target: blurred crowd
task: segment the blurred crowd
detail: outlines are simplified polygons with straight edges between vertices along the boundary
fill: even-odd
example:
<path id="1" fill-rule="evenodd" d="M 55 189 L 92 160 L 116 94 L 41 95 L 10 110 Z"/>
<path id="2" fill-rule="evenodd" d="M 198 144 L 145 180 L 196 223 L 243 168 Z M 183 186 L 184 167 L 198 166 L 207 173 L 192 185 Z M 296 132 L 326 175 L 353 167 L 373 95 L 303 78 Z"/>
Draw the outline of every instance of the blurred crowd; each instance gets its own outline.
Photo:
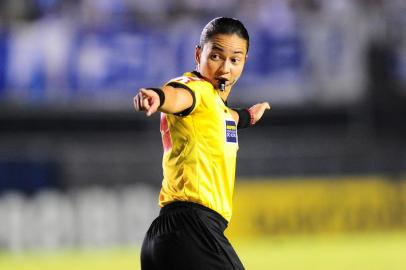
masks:
<path id="1" fill-rule="evenodd" d="M 13 24 L 33 22 L 49 17 L 69 19 L 72 24 L 100 27 L 105 27 L 109 25 L 126 25 L 131 26 L 147 24 L 154 24 L 158 25 L 170 23 L 187 18 L 198 19 L 205 19 L 217 16 L 234 16 L 246 21 L 269 24 L 271 22 L 285 24 L 286 20 L 292 19 L 299 13 L 304 16 L 319 17 L 325 17 L 325 19 L 334 19 L 356 13 L 360 15 L 369 16 L 381 22 L 381 28 L 386 23 L 397 25 L 404 24 L 404 13 L 406 4 L 401 0 L 391 0 L 387 1 L 381 0 L 226 0 L 222 1 L 208 0 L 169 0 L 165 1 L 155 0 L 146 1 L 136 0 L 102 0 L 98 1 L 84 0 L 5 0 L 1 2 L 1 24 L 8 26 Z"/>
<path id="2" fill-rule="evenodd" d="M 166 1 L 116 0 L 93 1 L 89 0 L 5 0 L 0 2 L 0 100 L 8 105 L 50 103 L 58 101 L 58 105 L 66 103 L 89 107 L 89 98 L 96 107 L 121 106 L 133 93 L 137 87 L 164 83 L 167 79 L 194 68 L 193 52 L 200 30 L 208 20 L 216 16 L 231 16 L 240 18 L 248 27 L 252 38 L 252 47 L 248 64 L 235 98 L 239 101 L 249 99 L 246 89 L 254 84 L 263 98 L 272 98 L 277 104 L 294 105 L 306 103 L 333 104 L 351 104 L 361 101 L 370 89 L 370 82 L 384 80 L 383 88 L 387 88 L 386 81 L 395 82 L 392 90 L 405 96 L 406 73 L 406 2 L 401 0 L 223 0 L 170 0 Z"/>

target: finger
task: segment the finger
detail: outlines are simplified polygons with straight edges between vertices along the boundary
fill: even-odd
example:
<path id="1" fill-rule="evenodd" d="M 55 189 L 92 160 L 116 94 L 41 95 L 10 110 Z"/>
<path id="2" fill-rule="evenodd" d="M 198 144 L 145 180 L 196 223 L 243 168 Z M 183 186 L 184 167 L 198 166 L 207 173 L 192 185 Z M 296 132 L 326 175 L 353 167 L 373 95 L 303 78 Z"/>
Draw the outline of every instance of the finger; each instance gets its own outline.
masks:
<path id="1" fill-rule="evenodd" d="M 142 101 L 143 108 L 146 110 L 149 110 L 150 108 L 150 101 L 149 97 L 144 97 Z"/>
<path id="2" fill-rule="evenodd" d="M 143 96 L 142 93 L 139 93 L 138 96 L 138 102 L 139 110 L 141 111 L 145 110 L 144 109 L 142 105 Z"/>
<path id="3" fill-rule="evenodd" d="M 144 93 L 145 92 L 141 90 L 139 94 L 140 94 L 140 103 L 143 110 L 143 111 L 147 111 L 145 110 L 149 109 L 149 97 L 148 95 Z"/>
<path id="4" fill-rule="evenodd" d="M 137 111 L 141 111 L 142 109 L 140 102 L 140 96 L 138 93 L 134 98 L 134 106 L 136 110 Z"/>
<path id="5" fill-rule="evenodd" d="M 148 97 L 151 96 L 150 93 L 152 91 L 145 88 L 141 88 L 140 91 L 140 93 L 144 94 L 143 95 Z"/>
<path id="6" fill-rule="evenodd" d="M 265 109 L 269 109 L 267 110 L 271 109 L 271 107 L 268 102 L 265 102 Z"/>
<path id="7" fill-rule="evenodd" d="M 139 111 L 137 97 L 139 96 L 135 95 L 137 96 L 134 96 L 133 101 L 133 105 L 136 111 Z"/>
<path id="8" fill-rule="evenodd" d="M 155 103 L 152 103 L 146 114 L 148 116 L 150 116 L 157 111 L 158 107 L 158 103 L 157 102 L 153 102 Z"/>

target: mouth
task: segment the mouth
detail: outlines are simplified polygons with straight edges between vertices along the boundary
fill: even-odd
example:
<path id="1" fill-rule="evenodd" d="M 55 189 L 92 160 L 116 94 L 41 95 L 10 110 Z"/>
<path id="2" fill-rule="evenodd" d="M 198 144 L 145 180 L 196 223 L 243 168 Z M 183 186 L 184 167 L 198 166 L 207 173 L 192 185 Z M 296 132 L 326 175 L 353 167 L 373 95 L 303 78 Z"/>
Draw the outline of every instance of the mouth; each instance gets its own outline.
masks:
<path id="1" fill-rule="evenodd" d="M 228 79 L 219 77 L 220 78 L 217 78 L 215 79 L 217 83 L 217 85 L 221 86 L 220 87 L 220 88 L 223 87 L 227 86 L 229 85 L 229 81 Z"/>
<path id="2" fill-rule="evenodd" d="M 217 77 L 214 79 L 218 82 L 226 82 L 226 84 L 229 80 L 226 78 L 221 77 Z"/>
<path id="3" fill-rule="evenodd" d="M 216 78 L 215 81 L 216 79 L 218 89 L 221 91 L 225 91 L 225 88 L 228 80 L 224 78 Z"/>

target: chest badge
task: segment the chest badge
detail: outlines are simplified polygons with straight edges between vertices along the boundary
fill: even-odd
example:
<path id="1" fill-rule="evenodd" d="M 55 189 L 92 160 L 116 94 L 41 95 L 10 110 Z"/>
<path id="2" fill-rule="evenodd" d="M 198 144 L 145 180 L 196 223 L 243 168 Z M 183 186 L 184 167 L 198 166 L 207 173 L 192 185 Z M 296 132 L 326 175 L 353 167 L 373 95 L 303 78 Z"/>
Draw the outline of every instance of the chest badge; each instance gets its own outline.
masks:
<path id="1" fill-rule="evenodd" d="M 237 127 L 235 122 L 231 120 L 225 120 L 225 128 L 226 142 L 229 143 L 237 143 L 238 139 L 237 134 Z"/>

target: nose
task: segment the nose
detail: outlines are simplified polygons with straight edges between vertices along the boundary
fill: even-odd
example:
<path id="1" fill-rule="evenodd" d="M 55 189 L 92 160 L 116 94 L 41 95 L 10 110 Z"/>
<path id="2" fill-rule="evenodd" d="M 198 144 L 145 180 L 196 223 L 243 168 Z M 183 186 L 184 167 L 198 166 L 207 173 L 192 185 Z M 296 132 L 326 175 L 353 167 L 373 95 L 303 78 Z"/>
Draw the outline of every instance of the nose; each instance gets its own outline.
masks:
<path id="1" fill-rule="evenodd" d="M 231 63 L 229 59 L 225 59 L 222 63 L 221 68 L 220 66 L 220 70 L 223 74 L 227 74 L 230 73 L 231 69 Z"/>

